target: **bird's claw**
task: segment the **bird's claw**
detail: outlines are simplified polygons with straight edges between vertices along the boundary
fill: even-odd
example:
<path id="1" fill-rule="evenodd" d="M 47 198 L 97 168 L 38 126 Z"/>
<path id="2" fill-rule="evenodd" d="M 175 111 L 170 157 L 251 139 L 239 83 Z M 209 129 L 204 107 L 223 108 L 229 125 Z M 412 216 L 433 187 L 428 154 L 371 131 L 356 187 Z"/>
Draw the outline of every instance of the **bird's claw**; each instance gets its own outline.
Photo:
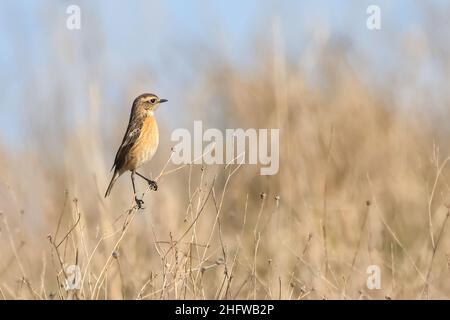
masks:
<path id="1" fill-rule="evenodd" d="M 156 191 L 158 190 L 158 186 L 156 182 L 157 181 L 149 180 L 148 183 L 151 190 Z"/>
<path id="2" fill-rule="evenodd" d="M 137 199 L 139 198 L 135 197 L 135 201 L 138 209 L 144 209 L 143 205 L 144 203 L 145 202 L 141 199 Z"/>

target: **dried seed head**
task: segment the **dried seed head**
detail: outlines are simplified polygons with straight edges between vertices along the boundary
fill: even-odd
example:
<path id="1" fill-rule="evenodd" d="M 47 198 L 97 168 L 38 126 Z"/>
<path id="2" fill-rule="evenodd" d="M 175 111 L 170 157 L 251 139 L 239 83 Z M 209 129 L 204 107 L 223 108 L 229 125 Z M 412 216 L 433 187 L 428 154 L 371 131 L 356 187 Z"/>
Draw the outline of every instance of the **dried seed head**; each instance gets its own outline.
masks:
<path id="1" fill-rule="evenodd" d="M 278 208 L 279 207 L 279 203 L 280 197 L 281 196 L 277 195 L 273 198 L 275 199 L 276 207 Z"/>

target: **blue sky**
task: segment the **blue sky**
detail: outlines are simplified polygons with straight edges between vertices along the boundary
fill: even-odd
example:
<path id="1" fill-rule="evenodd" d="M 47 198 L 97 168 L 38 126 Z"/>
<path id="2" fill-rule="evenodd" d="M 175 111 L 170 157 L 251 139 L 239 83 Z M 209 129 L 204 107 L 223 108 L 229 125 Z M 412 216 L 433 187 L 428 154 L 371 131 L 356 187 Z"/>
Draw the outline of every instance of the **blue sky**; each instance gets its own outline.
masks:
<path id="1" fill-rule="evenodd" d="M 0 5 L 0 84 L 2 88 L 0 98 L 0 141 L 7 143 L 20 139 L 21 118 L 24 110 L 23 92 L 35 91 L 38 99 L 42 102 L 55 91 L 49 70 L 62 75 L 63 82 L 56 85 L 73 93 L 73 107 L 81 106 L 86 101 L 78 94 L 85 92 L 84 83 L 92 70 L 98 74 L 98 79 L 110 100 L 114 100 L 123 94 L 129 81 L 139 81 L 139 76 L 133 72 L 143 66 L 151 70 L 152 80 L 157 92 L 165 92 L 176 103 L 182 103 L 182 89 L 195 78 L 196 71 L 192 58 L 205 53 L 222 54 L 235 64 L 243 68 L 250 67 L 255 57 L 255 41 L 271 42 L 273 21 L 278 21 L 288 56 L 294 58 L 302 54 L 308 44 L 312 34 L 325 26 L 328 33 L 350 39 L 357 50 L 367 56 L 373 68 L 382 75 L 399 62 L 396 50 L 395 36 L 424 28 L 424 2 L 403 0 L 366 1 L 362 0 L 248 1 L 146 1 L 96 0 L 86 1 L 28 0 L 2 0 Z M 82 31 L 65 30 L 66 9 L 69 4 L 79 4 L 82 14 Z M 382 11 L 382 31 L 369 32 L 366 27 L 366 9 L 369 4 L 378 4 Z M 449 5 L 443 0 L 427 1 L 426 6 L 449 11 Z M 89 39 L 92 44 L 89 48 L 83 48 L 81 44 Z M 66 45 L 63 49 L 59 48 L 61 41 Z"/>

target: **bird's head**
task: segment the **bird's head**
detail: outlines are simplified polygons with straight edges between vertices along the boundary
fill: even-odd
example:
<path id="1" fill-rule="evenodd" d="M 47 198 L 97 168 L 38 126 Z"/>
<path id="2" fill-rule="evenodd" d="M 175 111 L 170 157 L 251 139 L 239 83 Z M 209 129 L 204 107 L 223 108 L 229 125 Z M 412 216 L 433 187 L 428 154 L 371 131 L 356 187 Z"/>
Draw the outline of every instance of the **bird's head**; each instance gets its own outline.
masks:
<path id="1" fill-rule="evenodd" d="M 133 103 L 133 107 L 136 111 L 140 113 L 149 115 L 153 115 L 153 113 L 161 103 L 163 103 L 169 101 L 165 99 L 161 99 L 157 96 L 153 94 L 145 93 L 136 98 Z"/>

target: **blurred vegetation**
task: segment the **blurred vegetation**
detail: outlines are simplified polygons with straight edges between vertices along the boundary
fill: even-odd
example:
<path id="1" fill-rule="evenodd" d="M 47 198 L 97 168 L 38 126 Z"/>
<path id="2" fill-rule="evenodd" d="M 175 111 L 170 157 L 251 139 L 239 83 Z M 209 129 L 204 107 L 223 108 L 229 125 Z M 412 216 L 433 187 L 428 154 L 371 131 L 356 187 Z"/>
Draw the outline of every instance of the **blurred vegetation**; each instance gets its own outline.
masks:
<path id="1" fill-rule="evenodd" d="M 371 72 L 364 73 L 365 55 L 355 50 L 346 38 L 333 36 L 314 38 L 306 45 L 302 57 L 291 57 L 287 53 L 275 21 L 269 42 L 254 40 L 253 68 L 245 68 L 214 52 L 186 53 L 196 71 L 195 80 L 183 92 L 183 98 L 162 95 L 170 101 L 157 115 L 160 125 L 161 143 L 155 158 L 142 169 L 145 174 L 158 178 L 159 190 L 145 194 L 146 210 L 134 211 L 131 184 L 126 174 L 121 178 L 109 198 L 102 198 L 110 177 L 109 169 L 127 123 L 132 99 L 156 81 L 147 67 L 133 69 L 122 77 L 130 83 L 114 100 L 104 91 L 109 66 L 101 64 L 103 52 L 92 54 L 91 45 L 106 41 L 100 31 L 81 43 L 54 35 L 50 42 L 61 52 L 41 79 L 30 79 L 23 89 L 28 105 L 20 111 L 23 128 L 20 146 L 0 145 L 0 298 L 15 299 L 235 299 L 361 299 L 448 298 L 450 294 L 448 257 L 450 241 L 447 230 L 449 198 L 448 130 L 446 126 L 450 97 L 442 88 L 450 73 L 442 72 L 435 88 L 422 88 L 423 75 L 417 71 L 432 61 L 446 71 L 450 60 L 448 43 L 438 36 L 430 37 L 426 31 L 408 36 L 399 52 L 402 59 L 394 71 L 382 73 L 380 81 L 366 81 Z M 171 150 L 170 132 L 180 125 L 191 129 L 193 119 L 201 119 L 208 128 L 280 128 L 280 172 L 274 176 L 260 176 L 258 166 L 175 166 L 169 162 Z M 66 268 L 70 265 L 79 265 L 82 277 L 82 289 L 65 291 Z M 382 283 L 381 290 L 367 290 L 367 268 L 371 265 L 381 266 Z M 32 92 L 40 92 L 42 80 L 52 88 L 29 105 Z M 71 78 L 59 70 L 67 63 L 81 72 Z M 430 23 L 443 24 L 448 30 L 448 21 L 429 11 Z M 433 92 L 434 113 L 425 110 L 429 92 Z M 76 91 L 72 91 L 74 80 L 84 83 Z"/>

